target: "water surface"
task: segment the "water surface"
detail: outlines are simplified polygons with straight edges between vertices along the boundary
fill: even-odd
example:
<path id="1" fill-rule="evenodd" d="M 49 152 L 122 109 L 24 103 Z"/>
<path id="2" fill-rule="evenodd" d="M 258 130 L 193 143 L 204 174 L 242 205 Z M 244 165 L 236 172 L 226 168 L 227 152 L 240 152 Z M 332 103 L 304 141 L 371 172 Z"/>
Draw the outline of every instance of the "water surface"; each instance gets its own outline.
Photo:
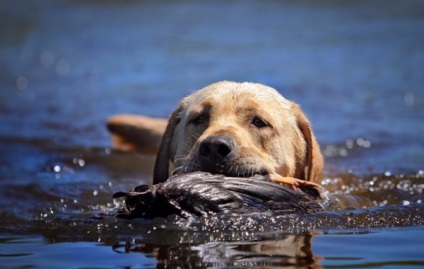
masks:
<path id="1" fill-rule="evenodd" d="M 329 268 L 351 267 L 386 268 L 424 267 L 423 244 L 424 228 L 424 146 L 424 1 L 262 1 L 258 2 L 136 1 L 64 1 L 4 1 L 0 8 L 0 268 L 36 267 L 41 268 L 172 268 L 313 267 L 318 265 Z M 219 80 L 250 81 L 263 83 L 276 88 L 286 97 L 299 103 L 310 118 L 326 159 L 323 185 L 326 189 L 325 212 L 307 215 L 283 215 L 267 213 L 244 216 L 216 216 L 204 219 L 186 220 L 176 218 L 128 221 L 116 220 L 113 215 L 123 202 L 110 197 L 115 192 L 150 182 L 154 157 L 120 152 L 111 149 L 104 122 L 113 114 L 135 113 L 166 118 L 176 106 L 179 99 L 193 91 Z"/>

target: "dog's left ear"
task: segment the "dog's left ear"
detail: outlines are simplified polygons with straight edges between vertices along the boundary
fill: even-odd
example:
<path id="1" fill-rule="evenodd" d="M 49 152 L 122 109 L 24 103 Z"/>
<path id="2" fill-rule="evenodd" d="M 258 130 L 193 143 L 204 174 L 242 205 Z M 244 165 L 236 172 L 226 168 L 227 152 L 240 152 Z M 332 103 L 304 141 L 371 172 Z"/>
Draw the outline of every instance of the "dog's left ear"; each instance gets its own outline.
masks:
<path id="1" fill-rule="evenodd" d="M 317 142 L 315 137 L 310 123 L 305 115 L 301 109 L 298 105 L 293 103 L 292 108 L 296 117 L 298 127 L 302 133 L 307 145 L 307 151 L 305 159 L 303 165 L 299 169 L 305 169 L 307 166 L 307 172 L 303 171 L 296 171 L 296 174 L 304 175 L 306 174 L 303 179 L 314 182 L 318 182 L 321 180 L 321 176 L 324 163 L 323 157 L 321 153 L 319 144 Z"/>
<path id="2" fill-rule="evenodd" d="M 153 180 L 153 184 L 164 182 L 168 179 L 169 175 L 169 165 L 171 160 L 172 150 L 172 142 L 174 135 L 176 127 L 180 121 L 180 114 L 183 108 L 181 103 L 178 108 L 173 112 L 169 120 L 159 148 L 154 167 Z"/>

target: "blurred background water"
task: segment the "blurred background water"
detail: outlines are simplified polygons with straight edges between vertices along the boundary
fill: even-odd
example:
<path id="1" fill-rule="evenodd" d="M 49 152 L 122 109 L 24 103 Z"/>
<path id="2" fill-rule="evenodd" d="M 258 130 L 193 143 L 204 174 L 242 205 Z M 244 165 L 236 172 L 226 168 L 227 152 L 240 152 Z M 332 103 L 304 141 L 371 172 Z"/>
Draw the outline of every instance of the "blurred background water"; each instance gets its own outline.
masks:
<path id="1" fill-rule="evenodd" d="M 397 268 L 424 265 L 421 247 L 424 233 L 423 181 L 424 175 L 424 1 L 306 1 L 92 1 L 63 0 L 59 1 L 0 1 L 0 267 L 64 267 L 71 268 L 94 267 L 115 268 L 174 267 L 315 266 L 333 267 L 350 266 Z M 182 97 L 213 82 L 221 80 L 248 81 L 264 83 L 277 89 L 286 97 L 299 103 L 310 118 L 326 159 L 324 185 L 330 197 L 337 200 L 344 209 L 305 216 L 244 216 L 232 219 L 218 217 L 190 223 L 172 219 L 128 223 L 113 220 L 113 213 L 122 203 L 111 198 L 111 193 L 151 181 L 153 157 L 112 151 L 105 127 L 105 120 L 114 114 L 131 113 L 167 118 Z"/>

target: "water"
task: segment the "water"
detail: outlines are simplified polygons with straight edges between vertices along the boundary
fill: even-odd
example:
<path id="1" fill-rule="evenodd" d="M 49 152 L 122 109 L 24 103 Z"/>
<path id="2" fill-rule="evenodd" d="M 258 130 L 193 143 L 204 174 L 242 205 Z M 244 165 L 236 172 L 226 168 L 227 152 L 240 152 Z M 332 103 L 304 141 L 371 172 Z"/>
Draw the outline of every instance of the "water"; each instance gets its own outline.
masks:
<path id="1" fill-rule="evenodd" d="M 314 267 L 423 268 L 424 186 L 424 124 L 424 1 L 269 1 L 253 2 L 83 1 L 64 1 L 2 1 L 0 8 L 0 268 L 36 267 L 41 268 L 171 268 Z M 186 220 L 176 218 L 128 221 L 116 220 L 113 215 L 123 202 L 111 198 L 112 193 L 150 182 L 153 162 L 152 156 L 119 153 L 111 149 L 104 123 L 109 116 L 121 113 L 135 113 L 161 117 L 169 115 L 183 96 L 210 83 L 224 79 L 260 82 L 275 87 L 287 97 L 299 103 L 310 118 L 326 159 L 325 178 L 322 183 L 327 190 L 326 211 L 307 215 L 256 214 L 243 216 L 216 216 L 202 219 Z"/>

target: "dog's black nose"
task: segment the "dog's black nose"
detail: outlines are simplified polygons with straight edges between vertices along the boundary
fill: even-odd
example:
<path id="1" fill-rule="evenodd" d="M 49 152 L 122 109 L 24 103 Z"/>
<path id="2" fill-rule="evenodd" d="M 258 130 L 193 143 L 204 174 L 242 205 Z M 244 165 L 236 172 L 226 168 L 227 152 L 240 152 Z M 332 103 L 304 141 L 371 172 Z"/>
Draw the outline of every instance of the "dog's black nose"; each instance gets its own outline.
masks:
<path id="1" fill-rule="evenodd" d="M 204 157 L 213 158 L 217 159 L 218 160 L 222 159 L 228 155 L 233 151 L 234 147 L 234 143 L 232 139 L 230 137 L 221 135 L 216 135 L 218 136 L 210 136 L 205 139 L 200 143 L 199 148 L 199 154 Z"/>

